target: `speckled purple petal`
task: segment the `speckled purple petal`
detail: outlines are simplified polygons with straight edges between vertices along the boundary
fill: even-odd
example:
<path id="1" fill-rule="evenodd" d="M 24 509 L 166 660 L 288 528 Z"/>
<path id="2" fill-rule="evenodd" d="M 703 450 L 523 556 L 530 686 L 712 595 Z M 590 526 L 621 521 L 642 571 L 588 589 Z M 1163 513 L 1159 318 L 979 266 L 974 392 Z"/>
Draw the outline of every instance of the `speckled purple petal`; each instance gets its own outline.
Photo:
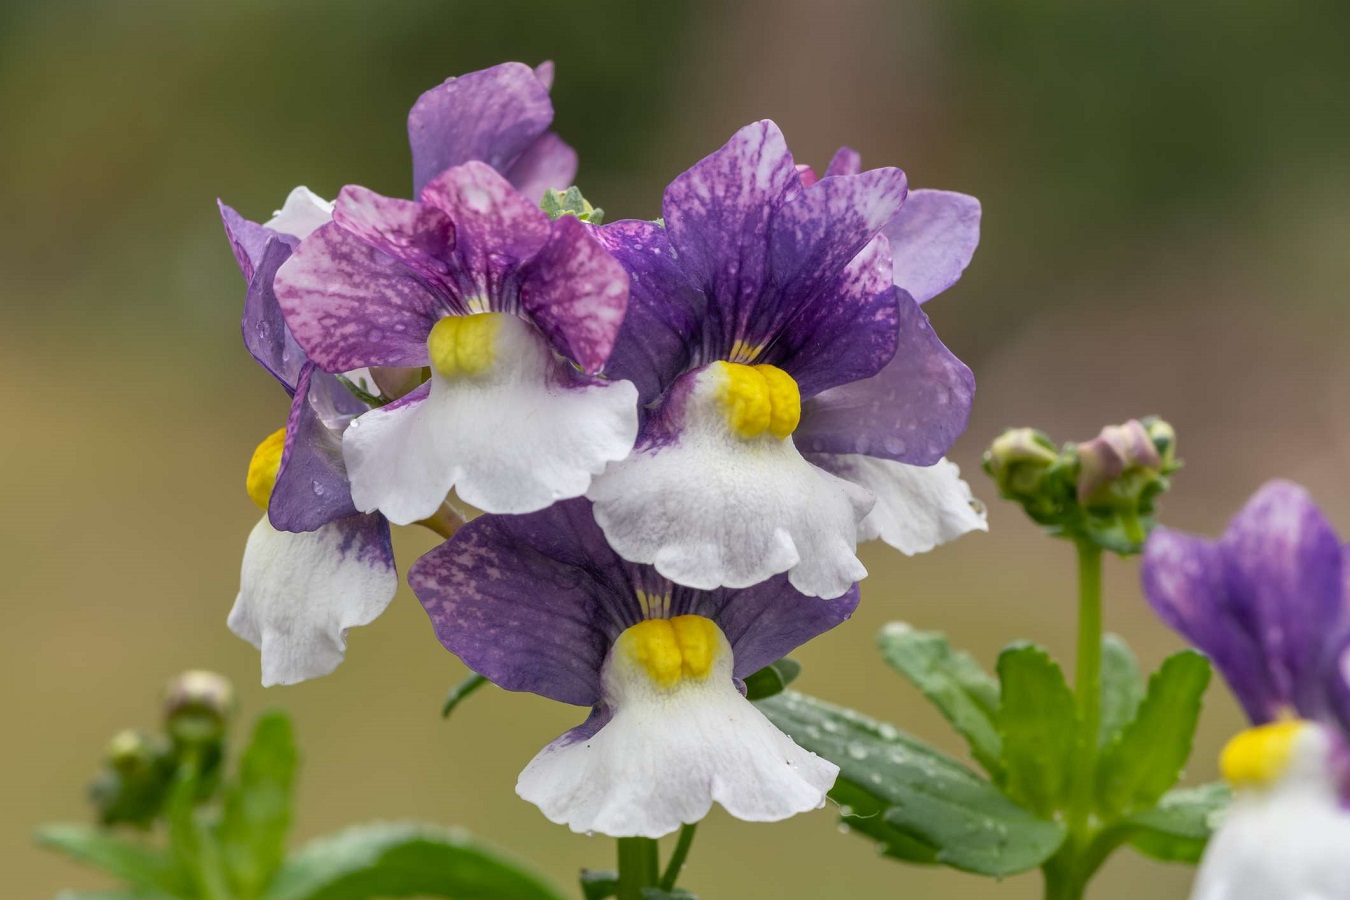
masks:
<path id="1" fill-rule="evenodd" d="M 276 273 L 292 254 L 292 242 L 279 236 L 269 238 L 250 277 L 241 320 L 241 330 L 245 346 L 260 365 L 277 379 L 290 394 L 294 394 L 302 365 L 306 362 L 305 354 L 287 327 L 274 290 Z"/>
<path id="2" fill-rule="evenodd" d="M 408 118 L 409 139 L 412 150 L 415 195 L 420 195 L 424 187 L 446 169 L 476 159 L 503 171 L 551 124 L 553 113 L 547 85 L 535 71 L 522 63 L 512 62 L 453 78 L 423 94 L 414 104 Z"/>
<path id="3" fill-rule="evenodd" d="M 1325 674 L 1331 640 L 1345 631 L 1348 614 L 1341 541 L 1304 489 L 1287 482 L 1275 481 L 1263 486 L 1232 521 L 1220 542 L 1232 610 L 1259 642 L 1269 667 L 1274 690 L 1307 717 L 1318 717 L 1326 689 Z"/>
<path id="4" fill-rule="evenodd" d="M 802 421 L 793 439 L 803 452 L 856 453 L 919 466 L 933 465 L 943 456 L 967 426 L 974 390 L 974 375 L 939 340 L 917 302 L 897 288 L 899 345 L 890 362 L 875 376 L 823 392 L 803 404 Z"/>
<path id="5" fill-rule="evenodd" d="M 341 450 L 341 433 L 348 421 L 367 410 L 333 375 L 323 372 L 310 363 L 302 369 L 288 419 L 283 455 L 267 513 L 272 526 L 280 531 L 309 532 L 337 519 L 357 515 Z"/>
<path id="6" fill-rule="evenodd" d="M 446 277 L 451 285 L 450 292 L 466 312 L 491 310 L 515 313 L 518 303 L 520 265 L 542 249 L 550 236 L 550 223 L 547 215 L 514 189 L 500 174 L 484 163 L 469 162 L 443 172 L 423 189 L 423 201 L 442 210 L 455 224 L 456 240 Z"/>
<path id="7" fill-rule="evenodd" d="M 1234 608 L 1227 586 L 1223 556 L 1216 543 L 1161 527 L 1154 529 L 1145 546 L 1141 569 L 1144 593 L 1156 613 L 1170 627 L 1208 655 L 1250 717 L 1257 724 L 1277 719 L 1289 702 L 1280 695 L 1271 681 L 1263 650 L 1241 612 Z"/>
<path id="8" fill-rule="evenodd" d="M 757 326 L 769 274 L 770 228 L 774 216 L 788 197 L 801 190 L 801 181 L 780 129 L 766 119 L 741 129 L 721 148 L 676 178 L 664 192 L 663 213 L 669 238 L 691 283 L 706 293 L 710 300 L 705 328 L 713 346 L 729 347 L 738 337 L 759 338 L 767 333 Z"/>
<path id="9" fill-rule="evenodd" d="M 537 206 L 547 189 L 563 190 L 573 184 L 578 166 L 577 152 L 554 132 L 546 132 L 537 138 L 504 170 L 503 174 L 518 191 Z"/>
<path id="10" fill-rule="evenodd" d="M 435 322 L 447 311 L 447 300 L 422 277 L 400 261 L 363 240 L 335 221 L 323 226 L 309 236 L 276 275 L 276 295 L 289 329 L 310 358 L 327 372 L 342 372 L 369 366 L 422 366 L 428 363 L 426 339 Z"/>
<path id="11" fill-rule="evenodd" d="M 907 291 L 921 304 L 945 290 L 957 281 L 970 261 L 979 242 L 981 206 L 976 198 L 959 193 L 935 190 L 916 190 L 911 192 L 900 212 L 883 231 L 891 244 L 896 285 Z"/>
<path id="12" fill-rule="evenodd" d="M 629 298 L 626 314 L 605 370 L 611 378 L 632 381 L 638 388 L 641 407 L 655 401 L 684 370 L 691 368 L 698 350 L 707 297 L 687 283 L 663 227 L 650 221 L 625 220 L 606 225 L 596 231 L 597 236 L 629 274 Z"/>
<path id="13" fill-rule="evenodd" d="M 521 308 L 541 330 L 557 352 L 579 365 L 585 372 L 596 373 L 606 364 L 623 321 L 628 301 L 628 277 L 623 267 L 594 236 L 595 229 L 573 216 L 563 216 L 553 222 L 548 241 L 522 272 L 520 295 Z"/>
<path id="14" fill-rule="evenodd" d="M 600 700 L 599 671 L 610 646 L 618 634 L 644 617 L 637 590 L 652 598 L 669 594 L 668 615 L 697 614 L 714 619 L 727 635 L 736 656 L 734 674 L 743 678 L 850 616 L 857 603 L 857 587 L 834 601 L 805 597 L 791 588 L 783 575 L 746 590 L 698 591 L 671 585 L 650 567 L 624 563 L 609 547 L 592 516 L 588 500 L 564 501 L 538 513 L 520 516 L 485 515 L 463 527 L 454 537 L 413 564 L 408 580 L 426 608 L 441 641 L 471 667 L 507 689 L 530 691 L 571 704 L 590 705 Z"/>
<path id="15" fill-rule="evenodd" d="M 298 242 L 290 236 L 282 235 L 243 217 L 232 208 L 218 200 L 218 205 L 225 231 L 238 265 L 246 283 L 252 281 L 253 275 L 267 245 L 270 240 L 281 240 L 292 246 Z"/>
<path id="16" fill-rule="evenodd" d="M 861 171 L 861 155 L 851 148 L 844 146 L 838 149 L 828 165 L 826 171 L 826 176 L 847 175 L 858 175 Z"/>
<path id="17" fill-rule="evenodd" d="M 456 227 L 444 211 L 428 204 L 384 196 L 361 186 L 350 185 L 343 188 L 335 202 L 333 219 L 347 231 L 401 263 L 441 290 L 451 290 L 450 260 L 456 245 Z"/>

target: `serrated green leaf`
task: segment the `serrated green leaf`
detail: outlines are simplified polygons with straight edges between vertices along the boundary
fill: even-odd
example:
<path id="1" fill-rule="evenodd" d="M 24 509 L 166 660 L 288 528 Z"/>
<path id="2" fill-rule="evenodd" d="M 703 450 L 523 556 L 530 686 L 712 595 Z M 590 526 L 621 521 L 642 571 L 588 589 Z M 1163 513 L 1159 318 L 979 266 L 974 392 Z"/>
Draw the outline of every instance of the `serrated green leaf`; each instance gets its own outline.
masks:
<path id="1" fill-rule="evenodd" d="M 158 849 L 125 840 L 110 833 L 90 826 L 70 824 L 40 826 L 35 836 L 40 845 L 62 852 L 76 860 L 102 870 L 151 896 L 185 895 L 189 888 L 185 875 L 170 855 Z"/>
<path id="2" fill-rule="evenodd" d="M 1212 783 L 1201 787 L 1174 790 L 1167 793 L 1153 809 L 1134 814 L 1121 821 L 1121 826 L 1128 829 L 1128 842 L 1142 853 L 1158 860 L 1191 863 L 1198 862 L 1213 831 L 1216 819 L 1227 807 L 1231 799 L 1231 791 L 1224 783 Z"/>
<path id="3" fill-rule="evenodd" d="M 1001 877 L 1034 868 L 1054 853 L 1065 837 L 1060 823 L 1039 820 L 1012 802 L 988 781 L 960 763 L 888 725 L 790 690 L 756 704 L 800 745 L 838 764 L 844 781 L 871 798 L 875 808 L 883 810 L 886 825 L 912 838 L 918 847 L 932 848 L 933 860 L 972 873 Z"/>
<path id="4" fill-rule="evenodd" d="M 236 782 L 226 791 L 223 814 L 218 834 L 226 871 L 240 898 L 247 900 L 259 897 L 284 858 L 286 836 L 290 826 L 294 779 L 298 758 L 290 720 L 283 712 L 264 714 L 258 721 L 251 742 L 242 755 Z"/>
<path id="5" fill-rule="evenodd" d="M 448 718 L 457 706 L 464 700 L 486 684 L 489 680 L 480 674 L 474 673 L 465 678 L 453 687 L 443 704 L 441 713 L 443 718 Z"/>
<path id="6" fill-rule="evenodd" d="M 1147 691 L 1135 717 L 1105 749 L 1100 757 L 1097 773 L 1097 804 L 1099 812 L 1109 820 L 1125 813 L 1152 808 L 1176 782 L 1189 756 L 1204 693 L 1210 680 L 1210 665 L 1204 656 L 1194 651 L 1186 650 L 1169 657 L 1150 679 Z"/>
<path id="7" fill-rule="evenodd" d="M 1103 637 L 1101 668 L 1101 709 L 1099 733 L 1099 747 L 1106 747 L 1135 716 L 1145 693 L 1145 686 L 1136 658 L 1126 642 L 1115 634 L 1108 634 Z"/>
<path id="8" fill-rule="evenodd" d="M 606 900 L 617 895 L 618 889 L 618 872 L 611 870 L 583 870 L 580 877 L 580 882 L 584 900 Z"/>
<path id="9" fill-rule="evenodd" d="M 888 857 L 919 865 L 937 865 L 937 848 L 922 842 L 910 834 L 889 824 L 885 818 L 889 805 L 864 788 L 843 777 L 838 777 L 828 796 L 840 806 L 840 822 L 848 831 L 875 840 L 879 852 Z"/>
<path id="10" fill-rule="evenodd" d="M 1077 715 L 1075 700 L 1059 666 L 1043 648 L 1028 644 L 1009 647 L 1000 655 L 997 666 L 1001 684 L 1001 706 L 999 722 L 1003 743 L 1004 790 L 1010 798 L 1044 818 L 1049 818 L 1067 802 L 1076 747 Z"/>
<path id="11" fill-rule="evenodd" d="M 801 664 L 787 656 L 754 673 L 745 679 L 746 697 L 752 701 L 761 700 L 779 693 L 798 677 L 801 671 Z"/>
<path id="12" fill-rule="evenodd" d="M 997 682 L 968 654 L 952 649 L 945 635 L 937 632 L 919 632 L 904 623 L 894 622 L 887 625 L 879 635 L 878 642 L 887 663 L 917 687 L 967 741 L 973 758 L 995 779 L 1001 778 L 1001 738 L 998 730 L 999 690 Z"/>
<path id="13" fill-rule="evenodd" d="M 536 875 L 492 849 L 444 828 L 414 823 L 379 823 L 360 826 L 309 843 L 283 865 L 264 897 L 268 900 L 366 900 L 373 897 L 448 897 L 457 900 L 562 900 L 563 895 Z"/>

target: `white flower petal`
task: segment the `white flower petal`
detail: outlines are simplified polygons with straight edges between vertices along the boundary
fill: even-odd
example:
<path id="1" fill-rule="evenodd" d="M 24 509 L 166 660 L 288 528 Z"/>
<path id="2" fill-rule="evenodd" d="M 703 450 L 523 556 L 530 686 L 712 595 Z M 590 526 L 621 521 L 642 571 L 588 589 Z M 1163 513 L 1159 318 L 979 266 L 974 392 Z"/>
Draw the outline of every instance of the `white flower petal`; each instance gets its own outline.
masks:
<path id="1" fill-rule="evenodd" d="M 1310 726 L 1300 738 L 1294 762 L 1280 781 L 1266 789 L 1240 788 L 1220 827 L 1208 845 L 1198 873 L 1192 900 L 1334 900 L 1350 897 L 1350 812 L 1341 806 L 1334 779 L 1326 767 L 1331 742 L 1319 726 Z"/>
<path id="2" fill-rule="evenodd" d="M 617 837 L 638 836 L 657 838 L 704 817 L 716 801 L 735 817 L 748 821 L 776 821 L 823 806 L 839 767 L 797 746 L 736 690 L 731 675 L 731 650 L 719 630 L 721 648 L 711 674 L 701 680 L 688 680 L 674 689 L 659 689 L 640 672 L 607 662 L 604 679 L 614 715 L 596 731 L 589 724 L 558 739 L 538 754 L 520 775 L 516 792 L 555 822 L 568 825 L 574 832 L 597 832 Z"/>
<path id="3" fill-rule="evenodd" d="M 879 539 L 908 555 L 923 553 L 972 531 L 988 531 L 985 507 L 974 498 L 957 465 L 943 458 L 933 466 L 922 467 L 856 454 L 813 454 L 809 459 L 827 470 L 872 492 L 876 498 L 875 505 L 860 527 L 860 540 Z"/>
<path id="4" fill-rule="evenodd" d="M 692 588 L 747 587 L 786 571 L 794 588 L 813 597 L 837 598 L 867 573 L 855 555 L 857 528 L 872 506 L 870 493 L 819 468 L 802 457 L 789 436 L 781 439 L 765 434 L 747 440 L 732 431 L 718 400 L 720 372 L 711 367 L 689 376 L 688 396 L 671 403 L 679 420 L 676 437 L 636 451 L 596 479 L 587 494 L 594 504 L 594 514 L 613 550 L 629 561 L 652 565 L 665 577 Z"/>
<path id="5" fill-rule="evenodd" d="M 368 624 L 381 614 L 395 595 L 398 581 L 389 550 L 386 526 L 361 515 L 339 520 L 312 532 L 294 533 L 274 530 L 265 515 L 250 533 L 244 553 L 239 593 L 227 619 L 230 630 L 262 651 L 262 685 L 290 684 L 331 673 L 344 659 L 347 629 Z"/>
<path id="6" fill-rule="evenodd" d="M 321 198 L 304 186 L 298 186 L 291 191 L 284 204 L 264 226 L 277 232 L 294 236 L 303 240 L 318 228 L 332 220 L 334 204 Z"/>
<path id="7" fill-rule="evenodd" d="M 637 389 L 628 381 L 569 386 L 559 385 L 556 364 L 540 334 L 524 321 L 504 315 L 496 343 L 497 364 L 481 377 L 445 377 L 434 371 L 424 398 L 415 393 L 405 401 L 365 413 L 344 434 L 343 449 L 357 509 L 379 510 L 398 525 L 429 517 L 439 508 L 452 486 L 462 501 L 486 512 L 518 514 L 540 510 L 559 500 L 580 496 L 609 462 L 626 457 L 637 434 Z"/>

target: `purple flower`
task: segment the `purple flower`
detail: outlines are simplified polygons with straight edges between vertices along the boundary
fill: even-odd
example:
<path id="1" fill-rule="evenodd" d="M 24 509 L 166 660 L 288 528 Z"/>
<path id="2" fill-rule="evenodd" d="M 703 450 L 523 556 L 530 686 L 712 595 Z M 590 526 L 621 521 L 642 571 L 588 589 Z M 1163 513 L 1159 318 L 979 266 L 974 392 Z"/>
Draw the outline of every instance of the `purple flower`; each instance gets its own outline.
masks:
<path id="1" fill-rule="evenodd" d="M 483 516 L 415 563 L 408 576 L 442 643 L 474 669 L 508 690 L 532 692 L 561 702 L 591 707 L 590 718 L 543 749 L 521 774 L 516 791 L 554 820 L 579 832 L 658 837 L 705 816 L 715 801 L 741 819 L 772 822 L 822 805 L 839 769 L 798 747 L 742 696 L 743 678 L 849 617 L 857 603 L 856 585 L 832 603 L 801 595 L 781 575 L 748 589 L 701 591 L 675 585 L 647 566 L 630 564 L 615 554 L 594 522 L 589 502 L 577 498 L 525 516 Z"/>
<path id="2" fill-rule="evenodd" d="M 937 339 L 914 297 L 895 286 L 897 274 L 884 230 L 902 217 L 907 193 L 905 174 L 891 167 L 858 173 L 839 162 L 825 178 L 802 177 L 777 126 L 765 120 L 740 130 L 725 146 L 677 178 L 664 193 L 664 225 L 627 220 L 601 229 L 604 241 L 630 272 L 630 308 L 607 372 L 637 384 L 647 415 L 633 456 L 609 468 L 590 488 L 597 519 L 613 547 L 626 559 L 650 565 L 677 583 L 699 588 L 744 587 L 786 571 L 794 588 L 815 596 L 836 597 L 866 573 L 854 554 L 857 540 L 880 536 L 906 552 L 918 552 L 985 524 L 956 468 L 941 457 L 965 426 L 974 389 L 971 373 Z M 959 266 L 941 275 L 917 271 L 912 283 L 951 283 Z M 956 249 L 942 258 L 967 258 L 969 251 Z M 922 270 L 924 253 L 911 254 Z"/>
<path id="3" fill-rule="evenodd" d="M 625 314 L 628 276 L 583 223 L 569 215 L 553 221 L 488 165 L 471 161 L 444 171 L 423 188 L 420 202 L 390 199 L 353 185 L 343 189 L 336 203 L 333 222 L 315 231 L 277 273 L 276 294 L 291 332 L 310 358 L 327 372 L 378 366 L 429 366 L 430 380 L 400 400 L 359 417 L 344 434 L 343 449 L 357 509 L 381 512 L 400 525 L 434 514 L 453 486 L 463 501 L 490 512 L 524 513 L 582 493 L 608 462 L 627 456 L 636 434 L 636 392 L 631 384 L 598 377 Z"/>
<path id="4" fill-rule="evenodd" d="M 1350 866 L 1345 865 L 1345 849 L 1350 843 L 1350 645 L 1350 568 L 1346 564 L 1346 547 L 1304 489 L 1278 480 L 1265 485 L 1234 519 L 1217 542 L 1158 527 L 1145 545 L 1142 576 L 1147 599 L 1165 622 L 1207 654 L 1224 676 L 1256 727 L 1240 734 L 1225 748 L 1220 765 L 1236 792 L 1234 804 L 1208 848 L 1197 879 L 1196 900 L 1244 900 L 1271 897 L 1350 897 Z"/>

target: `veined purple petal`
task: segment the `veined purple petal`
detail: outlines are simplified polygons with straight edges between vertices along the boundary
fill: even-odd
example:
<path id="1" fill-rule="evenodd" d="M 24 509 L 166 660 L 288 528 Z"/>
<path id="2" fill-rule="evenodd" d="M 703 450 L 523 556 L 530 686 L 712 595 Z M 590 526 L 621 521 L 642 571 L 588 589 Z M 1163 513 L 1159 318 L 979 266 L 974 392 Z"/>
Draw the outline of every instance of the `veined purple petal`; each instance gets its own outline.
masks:
<path id="1" fill-rule="evenodd" d="M 363 240 L 335 221 L 323 226 L 306 239 L 276 275 L 276 295 L 287 324 L 298 343 L 318 366 L 328 372 L 342 372 L 369 366 L 424 366 L 428 361 L 426 338 L 436 321 L 448 310 L 446 298 L 404 263 Z"/>
<path id="2" fill-rule="evenodd" d="M 664 228 L 651 221 L 625 220 L 605 225 L 594 233 L 628 273 L 629 299 L 624 320 L 605 370 L 611 378 L 629 380 L 637 386 L 642 407 L 656 400 L 680 373 L 691 367 L 696 357 L 706 302 L 705 295 L 687 283 Z"/>
<path id="3" fill-rule="evenodd" d="M 857 603 L 857 587 L 833 601 L 805 597 L 791 588 L 783 575 L 745 590 L 699 591 L 672 585 L 649 567 L 627 564 L 611 550 L 592 516 L 589 502 L 578 499 L 558 503 L 541 512 L 519 516 L 484 515 L 460 529 L 453 538 L 420 559 L 408 574 L 410 583 L 425 606 L 442 643 L 474 669 L 507 689 L 529 691 L 568 703 L 591 705 L 600 700 L 600 668 L 611 643 L 623 630 L 646 617 L 639 589 L 648 600 L 665 596 L 665 615 L 699 614 L 714 619 L 727 636 L 735 655 L 735 677 L 744 677 L 849 617 Z"/>
<path id="4" fill-rule="evenodd" d="M 534 204 L 538 204 L 547 190 L 563 190 L 573 184 L 578 166 L 578 156 L 576 151 L 551 130 L 539 136 L 502 172 L 517 190 Z"/>
<path id="5" fill-rule="evenodd" d="M 546 81 L 551 81 L 551 69 L 542 77 L 523 63 L 511 62 L 452 78 L 423 94 L 414 104 L 408 118 L 409 139 L 412 151 L 415 195 L 420 196 L 425 186 L 448 168 L 478 159 L 504 172 L 549 126 L 554 115 Z"/>
<path id="6" fill-rule="evenodd" d="M 449 291 L 451 274 L 447 261 L 457 245 L 456 226 L 443 210 L 428 204 L 384 196 L 361 186 L 350 185 L 343 188 L 335 204 L 333 219 L 347 231 L 399 262 L 434 286 Z"/>
<path id="7" fill-rule="evenodd" d="M 289 416 L 282 460 L 267 512 L 272 526 L 280 531 L 310 532 L 334 520 L 356 515 L 358 511 L 352 502 L 351 489 L 341 451 L 341 432 L 347 421 L 366 411 L 367 407 L 353 396 L 333 375 L 321 371 L 308 362 L 301 371 Z"/>
<path id="8" fill-rule="evenodd" d="M 1345 592 L 1341 541 L 1304 489 L 1287 482 L 1274 481 L 1264 486 L 1232 521 L 1220 542 L 1231 607 L 1239 620 L 1259 642 L 1276 692 L 1307 717 L 1319 717 L 1327 686 L 1325 678 L 1331 639 L 1344 633 L 1350 613 Z"/>
<path id="9" fill-rule="evenodd" d="M 861 171 L 861 155 L 851 148 L 844 146 L 837 150 L 826 170 L 826 176 L 849 175 L 858 175 Z"/>
<path id="10" fill-rule="evenodd" d="M 573 216 L 562 216 L 553 223 L 548 241 L 528 265 L 523 274 L 520 291 L 521 307 L 560 354 L 575 362 L 587 373 L 598 373 L 608 359 L 623 321 L 628 301 L 628 277 L 622 265 L 609 254 L 593 233 L 595 229 Z"/>
<path id="11" fill-rule="evenodd" d="M 967 426 L 974 390 L 973 374 L 939 341 L 922 309 L 905 292 L 895 289 L 899 318 L 899 345 L 890 362 L 874 377 L 835 387 L 804 402 L 801 424 L 793 438 L 802 452 L 862 454 L 918 466 L 936 464 Z"/>
<path id="12" fill-rule="evenodd" d="M 979 242 L 981 206 L 976 198 L 955 192 L 932 190 L 916 190 L 911 192 L 900 212 L 883 230 L 891 245 L 896 285 L 907 291 L 921 304 L 945 290 L 957 281 L 970 261 Z"/>
<path id="13" fill-rule="evenodd" d="M 292 242 L 279 234 L 269 237 L 250 276 L 241 323 L 244 344 L 256 361 L 279 381 L 289 394 L 294 394 L 302 365 L 306 362 L 305 354 L 286 325 L 274 288 L 277 271 L 292 255 Z"/>
<path id="14" fill-rule="evenodd" d="M 218 199 L 218 206 L 227 237 L 238 265 L 246 283 L 251 283 L 255 270 L 261 259 L 266 246 L 270 240 L 282 240 L 292 246 L 297 242 L 293 238 L 274 232 L 262 225 L 245 218 Z"/>

